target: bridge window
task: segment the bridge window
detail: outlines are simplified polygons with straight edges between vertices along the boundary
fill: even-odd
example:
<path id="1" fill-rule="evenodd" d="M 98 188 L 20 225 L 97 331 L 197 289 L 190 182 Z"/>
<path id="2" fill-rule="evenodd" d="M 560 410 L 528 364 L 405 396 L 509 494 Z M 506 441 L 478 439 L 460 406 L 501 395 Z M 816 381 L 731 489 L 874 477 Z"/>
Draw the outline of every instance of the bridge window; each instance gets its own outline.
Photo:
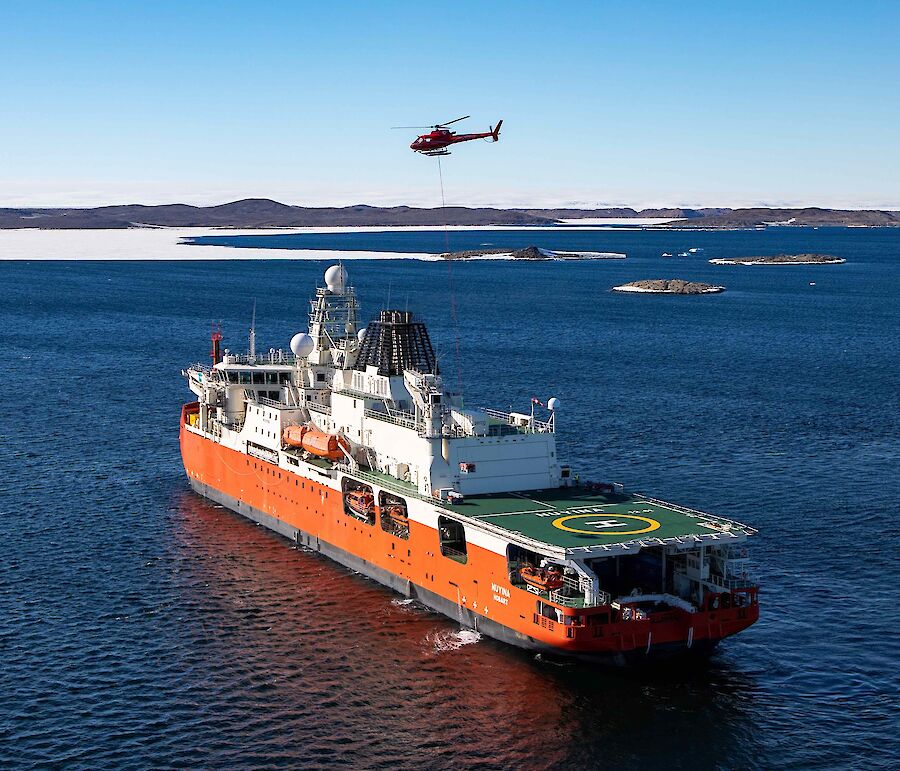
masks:
<path id="1" fill-rule="evenodd" d="M 238 374 L 238 382 L 241 384 L 251 384 L 251 372 L 241 371 L 236 374 Z"/>
<path id="2" fill-rule="evenodd" d="M 467 546 L 463 524 L 444 516 L 438 516 L 438 527 L 440 542 L 440 550 L 443 556 L 447 557 L 463 564 L 467 563 Z"/>
<path id="3" fill-rule="evenodd" d="M 252 372 L 252 380 L 253 384 L 262 384 L 265 382 L 265 378 L 264 373 L 260 372 Z"/>
<path id="4" fill-rule="evenodd" d="M 394 536 L 405 540 L 409 540 L 409 521 L 406 501 L 401 497 L 382 491 L 379 495 L 380 520 L 382 529 Z"/>
<path id="5" fill-rule="evenodd" d="M 265 382 L 268 384 L 278 384 L 278 372 L 265 372 Z"/>

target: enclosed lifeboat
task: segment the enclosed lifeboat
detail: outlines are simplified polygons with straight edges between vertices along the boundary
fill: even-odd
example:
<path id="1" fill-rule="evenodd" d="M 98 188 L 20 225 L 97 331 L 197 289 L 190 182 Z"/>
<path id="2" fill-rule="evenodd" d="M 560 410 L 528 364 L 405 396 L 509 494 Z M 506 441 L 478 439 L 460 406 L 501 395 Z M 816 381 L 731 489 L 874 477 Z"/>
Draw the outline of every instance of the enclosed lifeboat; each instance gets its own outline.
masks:
<path id="1" fill-rule="evenodd" d="M 339 460 L 343 458 L 347 449 L 346 441 L 338 435 L 330 434 L 309 426 L 289 426 L 283 430 L 282 438 L 285 445 L 302 449 L 313 455 L 333 461 Z"/>
<path id="2" fill-rule="evenodd" d="M 523 581 L 532 586 L 542 591 L 550 591 L 558 589 L 563 586 L 563 574 L 558 568 L 552 567 L 545 569 L 526 564 L 521 566 L 518 571 Z"/>
<path id="3" fill-rule="evenodd" d="M 350 490 L 345 493 L 345 499 L 349 508 L 357 514 L 366 518 L 372 512 L 374 505 L 374 497 L 371 492 L 364 490 Z"/>

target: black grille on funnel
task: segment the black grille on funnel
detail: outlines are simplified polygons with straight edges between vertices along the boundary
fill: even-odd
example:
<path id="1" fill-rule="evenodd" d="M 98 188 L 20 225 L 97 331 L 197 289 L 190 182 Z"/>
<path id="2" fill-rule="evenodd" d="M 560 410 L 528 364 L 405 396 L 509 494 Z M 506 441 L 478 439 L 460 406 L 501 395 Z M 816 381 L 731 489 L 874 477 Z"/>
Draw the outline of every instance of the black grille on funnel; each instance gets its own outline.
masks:
<path id="1" fill-rule="evenodd" d="M 412 312 L 393 310 L 382 310 L 379 319 L 368 324 L 354 368 L 364 372 L 367 366 L 377 366 L 379 375 L 402 375 L 404 370 L 408 369 L 420 372 L 438 374 L 437 360 L 424 323 L 412 321 Z"/>

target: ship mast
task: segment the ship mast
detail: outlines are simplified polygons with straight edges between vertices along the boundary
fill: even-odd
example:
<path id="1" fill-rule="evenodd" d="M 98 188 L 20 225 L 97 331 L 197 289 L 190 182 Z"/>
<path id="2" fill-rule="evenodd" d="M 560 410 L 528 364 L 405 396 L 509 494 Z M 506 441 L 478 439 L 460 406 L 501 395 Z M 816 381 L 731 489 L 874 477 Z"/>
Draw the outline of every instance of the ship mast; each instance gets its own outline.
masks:
<path id="1" fill-rule="evenodd" d="M 251 325 L 249 331 L 248 360 L 251 364 L 255 362 L 255 346 L 256 340 L 255 329 L 256 301 L 254 298 Z"/>

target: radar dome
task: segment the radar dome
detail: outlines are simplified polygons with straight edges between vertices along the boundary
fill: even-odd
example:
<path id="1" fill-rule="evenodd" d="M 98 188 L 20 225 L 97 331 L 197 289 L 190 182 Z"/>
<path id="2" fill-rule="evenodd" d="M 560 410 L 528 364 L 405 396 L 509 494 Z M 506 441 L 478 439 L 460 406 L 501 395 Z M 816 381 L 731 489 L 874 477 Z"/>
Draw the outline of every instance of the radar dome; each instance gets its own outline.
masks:
<path id="1" fill-rule="evenodd" d="M 548 409 L 552 411 L 558 410 L 560 406 L 560 402 L 558 398 L 553 397 L 548 400 L 547 405 Z"/>
<path id="2" fill-rule="evenodd" d="M 291 351 L 299 358 L 305 358 L 311 353 L 314 347 L 314 343 L 313 339 L 309 334 L 300 332 L 294 335 L 290 342 Z"/>
<path id="3" fill-rule="evenodd" d="M 361 344 L 363 341 L 366 335 L 366 329 L 365 327 L 360 329 L 357 333 L 358 342 Z"/>
<path id="4" fill-rule="evenodd" d="M 333 292 L 342 292 L 347 278 L 346 270 L 340 265 L 333 265 L 327 269 L 324 275 L 325 282 L 328 289 Z"/>

